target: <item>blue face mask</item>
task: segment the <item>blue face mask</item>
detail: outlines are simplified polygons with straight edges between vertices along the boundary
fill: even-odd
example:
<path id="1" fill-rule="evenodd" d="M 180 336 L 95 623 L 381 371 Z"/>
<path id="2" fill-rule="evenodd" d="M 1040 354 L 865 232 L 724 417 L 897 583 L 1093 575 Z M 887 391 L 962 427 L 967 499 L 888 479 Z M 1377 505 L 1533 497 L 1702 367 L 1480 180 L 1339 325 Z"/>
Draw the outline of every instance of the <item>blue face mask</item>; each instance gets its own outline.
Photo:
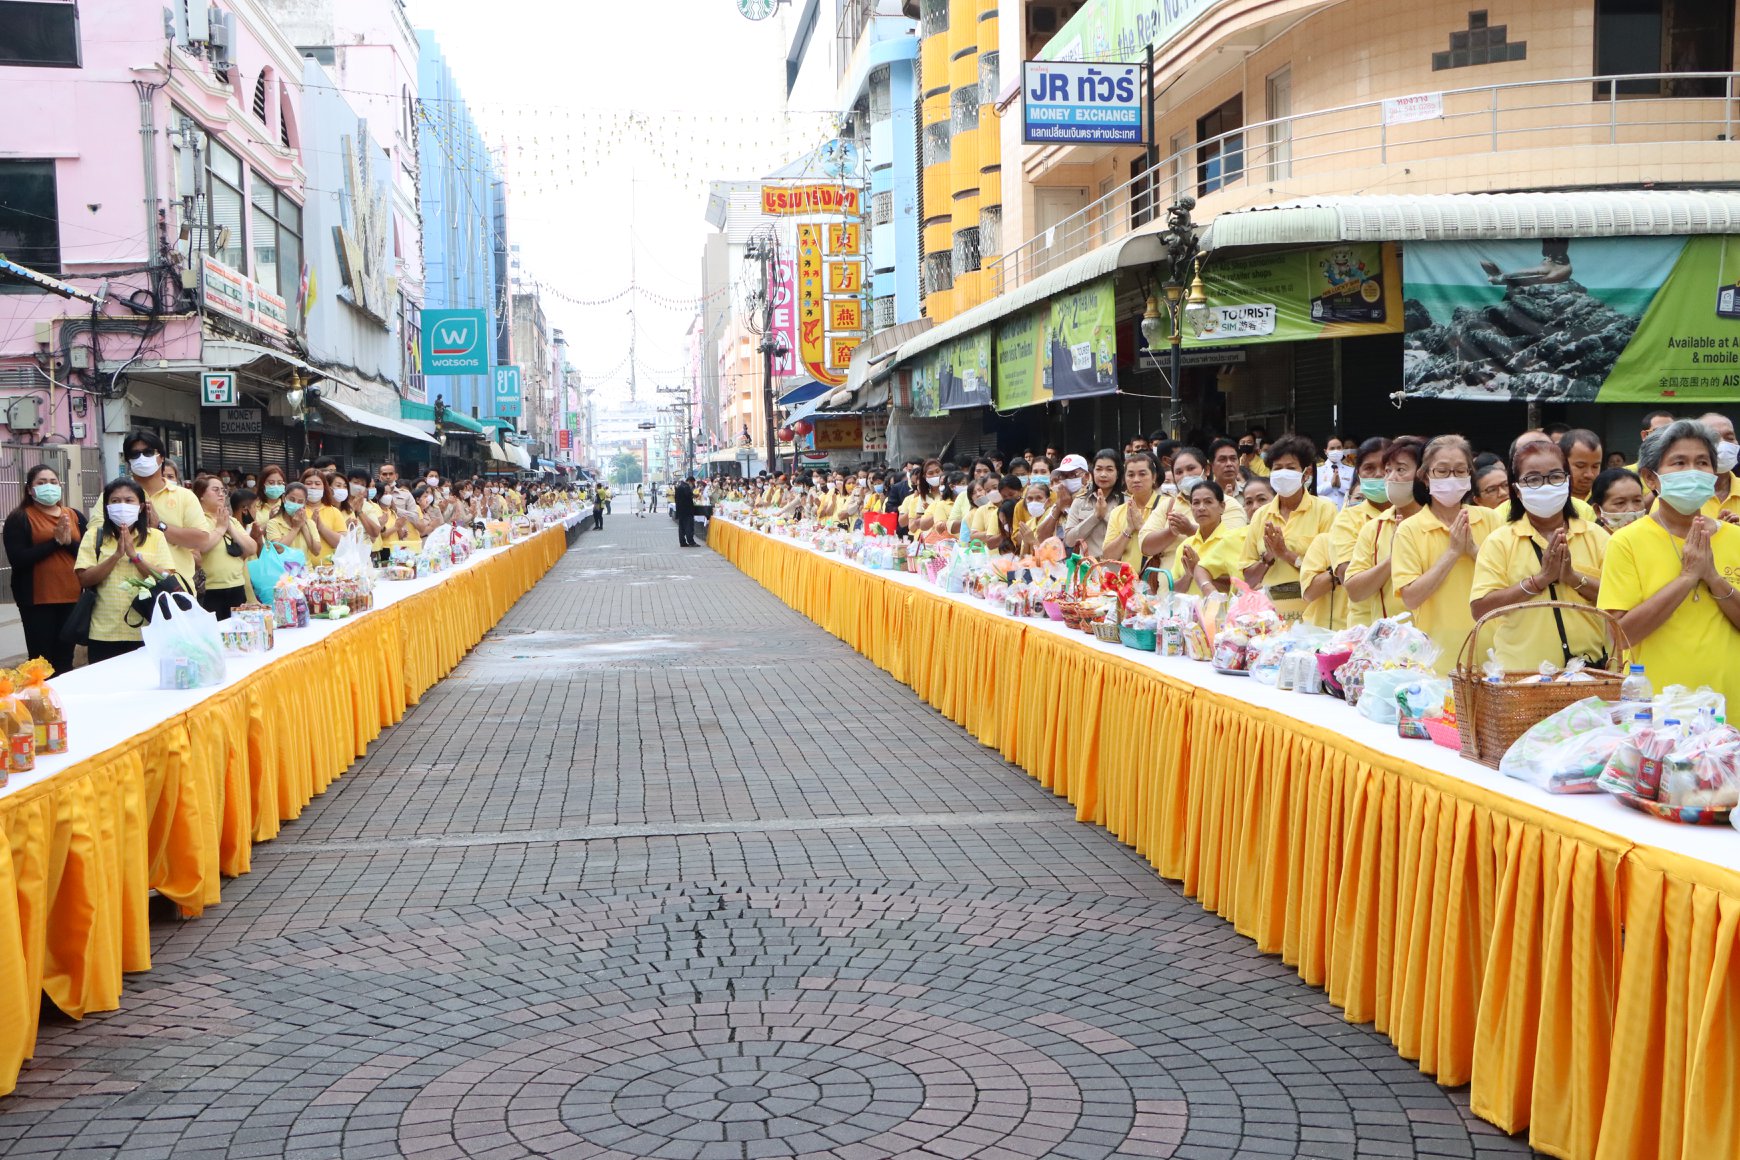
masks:
<path id="1" fill-rule="evenodd" d="M 51 507 L 59 504 L 62 497 L 62 490 L 59 484 L 38 484 L 33 487 L 33 494 L 38 503 Z"/>
<path id="2" fill-rule="evenodd" d="M 1029 484 L 1038 484 L 1049 485 L 1051 476 L 1047 473 L 1034 473 L 1030 475 L 1028 480 Z"/>
<path id="3" fill-rule="evenodd" d="M 1389 502 L 1387 487 L 1385 480 L 1381 478 L 1364 478 L 1360 480 L 1361 492 L 1365 500 L 1375 504 L 1383 504 Z"/>
<path id="4" fill-rule="evenodd" d="M 1658 492 L 1662 500 L 1679 513 L 1688 516 L 1696 514 L 1715 494 L 1716 476 L 1712 473 L 1699 470 L 1686 470 L 1660 474 Z"/>
<path id="5" fill-rule="evenodd" d="M 268 500 L 275 501 L 283 497 L 285 490 L 285 486 L 281 484 L 268 484 L 263 491 Z"/>
<path id="6" fill-rule="evenodd" d="M 303 510 L 304 504 L 299 502 L 286 500 L 282 506 L 284 512 L 288 515 L 293 515 Z"/>

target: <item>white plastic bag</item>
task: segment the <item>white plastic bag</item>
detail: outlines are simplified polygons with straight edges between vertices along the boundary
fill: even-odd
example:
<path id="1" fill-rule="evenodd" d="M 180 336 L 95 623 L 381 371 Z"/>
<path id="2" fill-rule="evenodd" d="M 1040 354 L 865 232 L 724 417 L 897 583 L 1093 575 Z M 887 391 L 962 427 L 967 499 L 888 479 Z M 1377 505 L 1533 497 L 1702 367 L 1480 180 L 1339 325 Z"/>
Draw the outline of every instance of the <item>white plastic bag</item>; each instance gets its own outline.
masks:
<path id="1" fill-rule="evenodd" d="M 340 574 L 359 576 L 372 574 L 372 547 L 360 529 L 353 528 L 346 533 L 333 553 L 333 565 Z"/>
<path id="2" fill-rule="evenodd" d="M 1626 727 L 1615 722 L 1612 704 L 1594 696 L 1571 704 L 1534 725 L 1513 743 L 1500 760 L 1499 773 L 1528 782 L 1550 793 L 1599 793 L 1598 777 L 1628 737 Z"/>
<path id="3" fill-rule="evenodd" d="M 152 619 L 140 630 L 145 650 L 158 667 L 160 689 L 190 689 L 222 683 L 227 670 L 218 622 L 213 614 L 200 607 L 188 593 L 163 593 L 156 598 Z"/>

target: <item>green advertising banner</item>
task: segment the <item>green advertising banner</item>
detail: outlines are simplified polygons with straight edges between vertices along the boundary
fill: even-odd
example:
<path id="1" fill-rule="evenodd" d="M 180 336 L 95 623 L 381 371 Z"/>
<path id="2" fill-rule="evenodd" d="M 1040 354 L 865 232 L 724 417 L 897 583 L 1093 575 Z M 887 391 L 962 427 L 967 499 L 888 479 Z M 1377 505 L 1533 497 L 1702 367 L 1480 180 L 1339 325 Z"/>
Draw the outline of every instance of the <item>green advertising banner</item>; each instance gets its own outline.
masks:
<path id="1" fill-rule="evenodd" d="M 1161 47 L 1206 12 L 1225 0 L 1088 0 L 1041 50 L 1038 59 L 1103 61 L 1114 60 L 1139 60 L 1147 46 Z"/>
<path id="2" fill-rule="evenodd" d="M 1116 318 L 1115 295 L 1112 279 L 1107 278 L 1052 299 L 1042 373 L 1046 373 L 1051 396 L 1058 399 L 1079 398 L 1116 392 Z"/>
<path id="3" fill-rule="evenodd" d="M 1400 332 L 1402 318 L 1399 267 L 1393 247 L 1380 243 L 1347 243 L 1325 248 L 1280 252 L 1230 260 L 1210 260 L 1204 268 L 1203 281 L 1209 310 L 1197 319 L 1187 321 L 1183 342 L 1185 348 L 1255 344 Z"/>
<path id="4" fill-rule="evenodd" d="M 911 369 L 911 402 L 913 416 L 919 418 L 940 417 L 944 412 L 941 402 L 940 389 L 941 351 L 929 351 L 920 356 Z"/>
<path id="5" fill-rule="evenodd" d="M 995 340 L 996 375 L 995 388 L 995 406 L 1000 412 L 1050 401 L 1049 374 L 1042 373 L 1045 351 L 1043 338 L 1049 318 L 1049 309 L 1039 308 L 1006 318 L 996 327 Z"/>
<path id="6" fill-rule="evenodd" d="M 1409 245 L 1402 385 L 1410 396 L 1453 399 L 1639 403 L 1685 400 L 1708 402 L 1740 400 L 1740 237 L 1698 236 L 1422 243 Z"/>
<path id="7" fill-rule="evenodd" d="M 993 334 L 991 328 L 987 327 L 944 346 L 940 362 L 939 400 L 944 411 L 992 405 L 992 356 Z"/>

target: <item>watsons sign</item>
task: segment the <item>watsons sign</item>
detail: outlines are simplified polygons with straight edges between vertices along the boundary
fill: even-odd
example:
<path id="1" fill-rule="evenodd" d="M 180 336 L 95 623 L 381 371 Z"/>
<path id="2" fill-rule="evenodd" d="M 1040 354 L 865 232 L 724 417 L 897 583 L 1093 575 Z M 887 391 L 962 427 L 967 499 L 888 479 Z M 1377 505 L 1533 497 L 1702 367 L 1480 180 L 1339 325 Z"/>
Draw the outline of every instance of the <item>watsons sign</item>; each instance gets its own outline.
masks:
<path id="1" fill-rule="evenodd" d="M 450 376 L 488 373 L 489 368 L 488 325 L 485 311 L 476 309 L 442 310 L 426 309 L 421 312 L 421 362 L 424 375 Z"/>
<path id="2" fill-rule="evenodd" d="M 1099 60 L 1140 57 L 1148 46 L 1161 47 L 1194 21 L 1226 0 L 1089 0 L 1043 48 L 1038 56 L 1045 61 Z"/>
<path id="3" fill-rule="evenodd" d="M 1023 141 L 1029 144 L 1141 144 L 1144 140 L 1140 65 L 1030 61 L 1023 64 Z"/>

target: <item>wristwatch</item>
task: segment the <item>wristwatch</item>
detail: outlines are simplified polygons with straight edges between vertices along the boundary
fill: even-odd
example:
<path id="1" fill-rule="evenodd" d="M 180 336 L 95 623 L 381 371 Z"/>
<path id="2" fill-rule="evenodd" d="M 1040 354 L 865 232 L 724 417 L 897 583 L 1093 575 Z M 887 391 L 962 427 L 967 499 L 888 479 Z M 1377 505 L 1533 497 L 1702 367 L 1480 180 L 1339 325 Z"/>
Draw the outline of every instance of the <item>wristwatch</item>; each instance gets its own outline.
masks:
<path id="1" fill-rule="evenodd" d="M 168 526 L 166 522 L 160 519 L 156 526 L 160 532 L 166 532 Z"/>

